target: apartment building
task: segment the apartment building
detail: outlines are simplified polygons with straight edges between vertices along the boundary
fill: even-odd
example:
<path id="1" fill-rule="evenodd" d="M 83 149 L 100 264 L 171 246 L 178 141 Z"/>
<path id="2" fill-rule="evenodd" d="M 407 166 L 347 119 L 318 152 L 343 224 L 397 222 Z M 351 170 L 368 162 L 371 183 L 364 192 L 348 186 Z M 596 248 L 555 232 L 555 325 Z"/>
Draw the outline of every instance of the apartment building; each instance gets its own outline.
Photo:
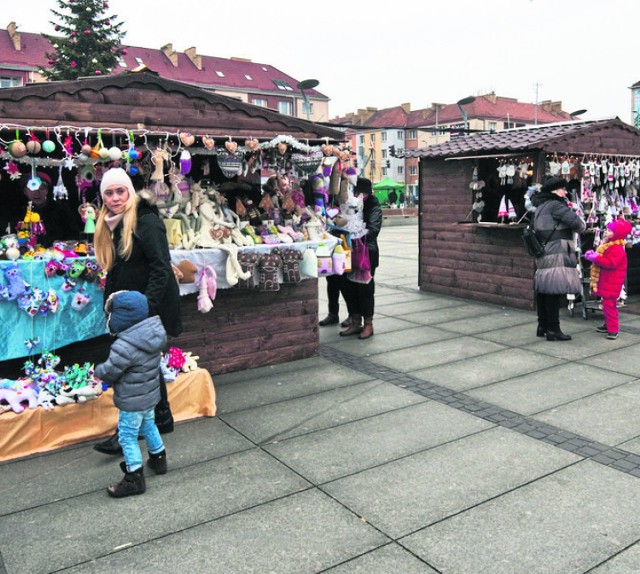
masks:
<path id="1" fill-rule="evenodd" d="M 271 65 L 258 63 L 242 58 L 221 58 L 199 54 L 195 46 L 182 52 L 176 51 L 169 42 L 158 49 L 124 45 L 118 65 L 112 70 L 112 76 L 144 65 L 164 78 L 185 82 L 219 94 L 236 98 L 246 103 L 269 108 L 283 114 L 319 122 L 327 122 L 329 98 L 314 88 L 301 90 L 298 86 L 299 81 Z M 54 50 L 49 41 L 40 34 L 19 31 L 15 23 L 11 22 L 6 29 L 0 31 L 0 87 L 13 87 L 45 81 L 39 71 L 49 66 L 45 54 Z"/>

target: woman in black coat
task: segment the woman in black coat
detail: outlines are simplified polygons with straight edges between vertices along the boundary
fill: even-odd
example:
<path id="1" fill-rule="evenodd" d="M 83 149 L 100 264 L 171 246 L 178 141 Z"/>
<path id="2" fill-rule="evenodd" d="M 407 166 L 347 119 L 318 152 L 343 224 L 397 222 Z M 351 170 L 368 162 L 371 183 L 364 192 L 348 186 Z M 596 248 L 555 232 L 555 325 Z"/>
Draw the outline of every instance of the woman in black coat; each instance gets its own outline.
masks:
<path id="1" fill-rule="evenodd" d="M 94 244 L 97 262 L 107 274 L 104 296 L 106 301 L 113 293 L 124 290 L 137 291 L 144 294 L 148 301 L 150 316 L 159 315 L 167 334 L 175 337 L 181 333 L 182 327 L 180 314 L 179 289 L 172 270 L 165 227 L 152 200 L 152 195 L 136 194 L 133 184 L 126 171 L 120 168 L 114 168 L 104 173 L 100 188 L 104 204 L 97 219 Z M 156 423 L 161 433 L 172 432 L 173 420 L 167 397 L 166 383 L 161 373 L 161 399 L 155 409 Z M 97 451 L 109 454 L 119 454 L 121 450 L 116 434 L 106 441 L 93 446 Z"/>
<path id="2" fill-rule="evenodd" d="M 373 326 L 375 283 L 373 277 L 379 262 L 379 249 L 377 240 L 382 224 L 382 211 L 379 201 L 373 193 L 371 180 L 364 178 L 358 178 L 354 191 L 354 195 L 363 195 L 363 220 L 366 227 L 366 234 L 363 238 L 367 245 L 370 265 L 371 280 L 367 283 L 351 280 L 348 273 L 345 283 L 345 297 L 351 321 L 351 325 L 345 330 L 340 332 L 340 336 L 358 335 L 358 339 L 367 339 L 374 335 Z"/>

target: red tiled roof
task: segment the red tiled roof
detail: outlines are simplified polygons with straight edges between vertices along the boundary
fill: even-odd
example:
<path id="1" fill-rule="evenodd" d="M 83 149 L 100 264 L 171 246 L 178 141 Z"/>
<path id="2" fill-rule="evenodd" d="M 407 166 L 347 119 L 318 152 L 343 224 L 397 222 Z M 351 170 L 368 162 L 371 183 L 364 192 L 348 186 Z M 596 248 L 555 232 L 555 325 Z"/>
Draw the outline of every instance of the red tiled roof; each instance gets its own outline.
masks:
<path id="1" fill-rule="evenodd" d="M 559 146 L 566 146 L 561 151 L 589 153 L 597 150 L 580 150 L 580 137 L 597 130 L 608 128 L 627 131 L 638 137 L 637 149 L 627 151 L 630 153 L 638 153 L 640 149 L 640 130 L 633 127 L 623 122 L 618 118 L 607 120 L 558 123 L 539 126 L 532 126 L 500 131 L 495 133 L 483 132 L 456 138 L 443 143 L 414 150 L 405 150 L 404 157 L 421 157 L 426 158 L 466 156 L 472 154 L 486 154 L 532 150 L 559 151 Z M 607 152 L 604 148 L 602 153 L 620 153 L 620 149 Z"/>
<path id="2" fill-rule="evenodd" d="M 155 49 L 123 45 L 127 52 L 122 58 L 127 65 L 126 68 L 116 65 L 112 72 L 112 76 L 137 68 L 141 62 L 154 71 L 167 78 L 204 87 L 215 88 L 219 90 L 240 91 L 254 93 L 262 92 L 284 96 L 289 95 L 302 95 L 297 86 L 298 81 L 273 66 L 239 59 L 229 59 L 210 56 L 201 56 L 202 69 L 198 69 L 184 52 L 176 52 L 178 67 L 174 66 L 161 49 Z M 25 66 L 35 69 L 46 68 L 48 64 L 45 54 L 54 50 L 48 40 L 39 34 L 19 32 L 21 40 L 21 51 L 16 51 L 7 30 L 0 30 L 0 65 L 7 64 Z M 304 90 L 309 97 L 328 100 L 327 96 L 316 90 Z M 281 90 L 273 83 L 274 79 L 286 82 L 293 90 Z M 224 76 L 219 76 L 216 72 L 221 72 Z"/>

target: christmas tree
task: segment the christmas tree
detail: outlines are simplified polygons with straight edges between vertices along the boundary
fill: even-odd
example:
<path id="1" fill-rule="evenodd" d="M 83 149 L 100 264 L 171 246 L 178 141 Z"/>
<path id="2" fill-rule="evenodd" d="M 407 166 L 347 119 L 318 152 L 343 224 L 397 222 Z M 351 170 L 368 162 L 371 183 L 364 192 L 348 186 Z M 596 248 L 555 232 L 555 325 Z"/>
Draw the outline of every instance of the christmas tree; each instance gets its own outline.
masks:
<path id="1" fill-rule="evenodd" d="M 110 7 L 105 0 L 57 0 L 59 10 L 50 10 L 58 21 L 50 21 L 58 35 L 54 36 L 43 34 L 51 43 L 55 51 L 46 54 L 50 68 L 42 71 L 43 75 L 50 80 L 73 80 L 79 77 L 109 74 L 111 70 L 118 62 L 120 53 L 127 53 L 119 47 L 124 34 L 121 30 L 122 23 L 116 23 L 117 15 L 106 16 L 105 12 Z"/>

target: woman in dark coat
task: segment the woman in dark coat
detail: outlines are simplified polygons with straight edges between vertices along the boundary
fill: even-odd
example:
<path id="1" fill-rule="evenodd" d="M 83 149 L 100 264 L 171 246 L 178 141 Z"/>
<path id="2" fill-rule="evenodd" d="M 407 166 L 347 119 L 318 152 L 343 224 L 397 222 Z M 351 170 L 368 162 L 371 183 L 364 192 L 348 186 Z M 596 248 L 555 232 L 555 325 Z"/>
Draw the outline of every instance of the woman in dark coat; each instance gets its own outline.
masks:
<path id="1" fill-rule="evenodd" d="M 580 292 L 581 286 L 577 265 L 577 256 L 575 248 L 574 233 L 582 233 L 586 227 L 585 222 L 567 203 L 567 182 L 562 178 L 553 178 L 546 181 L 541 190 L 532 196 L 531 201 L 536 208 L 534 215 L 533 224 L 537 234 L 542 242 L 546 242 L 544 255 L 536 259 L 535 289 L 538 319 L 537 336 L 544 337 L 549 341 L 564 341 L 571 340 L 570 336 L 563 333 L 560 328 L 559 313 L 562 302 L 566 295 Z"/>
<path id="2" fill-rule="evenodd" d="M 375 283 L 373 277 L 379 264 L 379 249 L 377 240 L 382 224 L 382 211 L 379 201 L 373 193 L 371 181 L 365 178 L 358 178 L 354 190 L 355 195 L 363 194 L 363 220 L 366 227 L 366 234 L 363 238 L 366 243 L 369 255 L 371 279 L 368 283 L 362 283 L 351 280 L 348 274 L 345 283 L 345 297 L 351 321 L 350 326 L 345 330 L 340 332 L 341 336 L 359 335 L 358 339 L 366 339 L 374 335 L 373 326 Z"/>
<path id="3" fill-rule="evenodd" d="M 167 334 L 176 337 L 182 330 L 180 313 L 179 288 L 172 270 L 165 227 L 152 200 L 153 195 L 143 192 L 136 194 L 133 184 L 126 171 L 120 168 L 113 168 L 104 174 L 100 188 L 104 204 L 97 219 L 95 237 L 95 255 L 99 264 L 107 273 L 104 296 L 106 301 L 112 293 L 124 290 L 141 292 L 147 297 L 150 316 L 159 315 Z M 156 423 L 161 433 L 172 432 L 173 420 L 167 397 L 166 382 L 160 372 L 161 399 L 155 409 Z M 116 434 L 106 441 L 93 446 L 97 451 L 109 454 L 119 454 L 121 450 Z"/>

